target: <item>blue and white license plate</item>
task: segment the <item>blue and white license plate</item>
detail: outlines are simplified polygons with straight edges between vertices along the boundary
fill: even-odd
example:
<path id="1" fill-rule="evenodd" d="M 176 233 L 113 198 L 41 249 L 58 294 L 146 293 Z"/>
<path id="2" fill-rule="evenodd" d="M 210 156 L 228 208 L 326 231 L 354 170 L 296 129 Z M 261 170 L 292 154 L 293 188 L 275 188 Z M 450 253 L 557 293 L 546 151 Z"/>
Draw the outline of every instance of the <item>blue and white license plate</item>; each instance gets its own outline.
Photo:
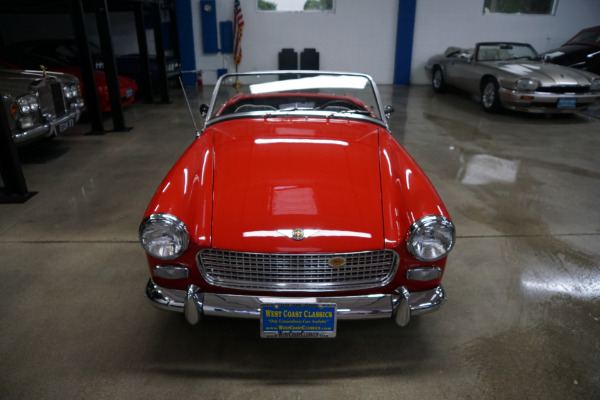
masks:
<path id="1" fill-rule="evenodd" d="M 126 91 L 126 97 L 127 99 L 133 96 L 133 89 L 131 88 L 127 88 Z"/>
<path id="2" fill-rule="evenodd" d="M 263 304 L 261 311 L 261 337 L 266 338 L 332 338 L 336 336 L 336 304 Z"/>
<path id="3" fill-rule="evenodd" d="M 560 98 L 558 102 L 558 108 L 575 108 L 577 100 L 574 98 Z"/>

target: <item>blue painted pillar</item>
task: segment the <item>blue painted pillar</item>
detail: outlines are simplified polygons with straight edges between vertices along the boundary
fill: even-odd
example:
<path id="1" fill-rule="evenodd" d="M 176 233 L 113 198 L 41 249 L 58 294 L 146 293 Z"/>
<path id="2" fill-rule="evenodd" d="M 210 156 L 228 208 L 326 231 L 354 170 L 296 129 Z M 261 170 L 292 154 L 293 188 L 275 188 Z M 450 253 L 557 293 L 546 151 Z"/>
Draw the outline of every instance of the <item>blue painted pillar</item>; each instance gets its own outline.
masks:
<path id="1" fill-rule="evenodd" d="M 197 74 L 194 42 L 193 25 L 191 0 L 175 0 L 175 7 L 180 55 L 183 86 L 197 86 Z"/>
<path id="2" fill-rule="evenodd" d="M 416 10 L 416 4 L 417 0 L 399 0 L 397 35 L 395 60 L 394 79 L 394 84 L 402 85 L 406 85 L 410 84 L 410 72 L 411 68 L 415 18 Z"/>

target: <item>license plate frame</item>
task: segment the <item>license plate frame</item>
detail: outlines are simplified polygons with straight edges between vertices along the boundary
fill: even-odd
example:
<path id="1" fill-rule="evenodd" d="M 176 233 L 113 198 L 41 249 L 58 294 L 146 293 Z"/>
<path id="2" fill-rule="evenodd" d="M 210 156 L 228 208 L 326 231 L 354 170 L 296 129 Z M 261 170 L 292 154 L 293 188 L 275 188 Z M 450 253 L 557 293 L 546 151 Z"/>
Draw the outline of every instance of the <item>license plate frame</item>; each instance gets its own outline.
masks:
<path id="1" fill-rule="evenodd" d="M 572 109 L 576 108 L 577 103 L 577 99 L 575 98 L 560 98 L 557 104 L 557 108 L 565 108 Z"/>
<path id="2" fill-rule="evenodd" d="M 336 304 L 330 303 L 325 304 L 315 303 L 292 304 L 280 303 L 275 304 L 263 304 L 261 308 L 261 338 L 335 338 L 337 330 L 337 308 Z"/>

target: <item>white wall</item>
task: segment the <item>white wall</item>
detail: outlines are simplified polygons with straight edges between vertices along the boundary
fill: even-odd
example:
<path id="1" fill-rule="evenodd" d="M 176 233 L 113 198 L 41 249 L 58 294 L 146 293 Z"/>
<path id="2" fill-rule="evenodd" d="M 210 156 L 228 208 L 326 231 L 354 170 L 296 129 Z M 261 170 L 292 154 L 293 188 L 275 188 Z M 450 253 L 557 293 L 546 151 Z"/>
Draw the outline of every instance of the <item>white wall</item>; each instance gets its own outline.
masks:
<path id="1" fill-rule="evenodd" d="M 335 13 L 278 13 L 258 12 L 254 0 L 240 0 L 245 23 L 242 42 L 243 58 L 238 71 L 278 70 L 278 54 L 282 48 L 294 48 L 299 54 L 305 48 L 315 48 L 320 54 L 320 69 L 369 73 L 378 82 L 393 83 L 398 0 L 336 0 Z M 194 34 L 197 39 L 195 49 L 198 69 L 202 70 L 204 83 L 215 83 L 217 68 L 227 68 L 232 72 L 235 68 L 231 55 L 207 55 L 203 53 L 200 37 L 201 28 L 198 23 L 194 28 Z M 217 21 L 233 20 L 233 0 L 217 0 Z M 199 0 L 192 0 L 193 21 L 200 21 Z"/>
<path id="2" fill-rule="evenodd" d="M 268 13 L 256 11 L 255 0 L 240 0 L 246 25 L 242 42 L 243 59 L 238 71 L 249 71 L 278 69 L 278 52 L 283 48 L 293 48 L 299 53 L 305 48 L 316 48 L 320 55 L 320 69 L 369 73 L 379 83 L 388 84 L 393 82 L 399 0 L 337 0 L 335 13 Z M 559 0 L 557 12 L 554 16 L 483 14 L 483 0 L 417 0 L 411 79 L 411 84 L 426 84 L 430 81 L 423 68 L 429 57 L 442 52 L 449 46 L 473 47 L 476 41 L 520 41 L 532 43 L 540 52 L 561 45 L 581 29 L 600 24 L 600 0 Z M 52 37 L 67 37 L 73 35 L 69 15 L 34 15 L 0 15 L 0 28 L 6 43 L 46 36 L 50 30 Z M 206 55 L 202 50 L 199 0 L 186 0 L 191 2 L 197 70 L 202 70 L 205 85 L 216 82 L 216 69 L 223 68 L 234 69 L 231 55 Z M 116 54 L 122 54 L 137 51 L 133 13 L 111 13 L 111 26 Z M 233 20 L 233 0 L 217 0 L 217 21 Z M 95 23 L 93 15 L 87 14 L 90 37 L 95 40 Z M 149 51 L 154 54 L 152 31 L 148 31 Z"/>
<path id="3" fill-rule="evenodd" d="M 552 16 L 528 15 L 482 14 L 483 0 L 418 0 L 417 5 L 411 74 L 411 84 L 424 84 L 430 81 L 423 67 L 432 55 L 442 53 L 448 46 L 473 47 L 478 41 L 517 41 L 530 43 L 540 52 L 559 46 L 576 34 L 579 30 L 600 24 L 600 0 L 559 0 L 556 15 Z"/>

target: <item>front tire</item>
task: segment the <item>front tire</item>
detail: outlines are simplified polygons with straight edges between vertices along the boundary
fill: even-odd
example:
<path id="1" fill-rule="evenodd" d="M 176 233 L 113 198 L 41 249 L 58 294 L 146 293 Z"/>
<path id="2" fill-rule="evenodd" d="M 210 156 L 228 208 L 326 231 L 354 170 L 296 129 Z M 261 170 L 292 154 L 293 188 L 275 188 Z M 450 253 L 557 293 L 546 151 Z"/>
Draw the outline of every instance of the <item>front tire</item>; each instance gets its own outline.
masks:
<path id="1" fill-rule="evenodd" d="M 432 86 L 434 91 L 438 93 L 442 93 L 446 91 L 446 86 L 442 70 L 440 67 L 436 67 L 433 69 L 432 78 Z"/>
<path id="2" fill-rule="evenodd" d="M 499 86 L 495 79 L 488 79 L 483 82 L 481 89 L 481 101 L 483 109 L 487 112 L 492 113 L 497 113 L 501 111 L 503 107 L 501 105 L 498 92 Z"/>

